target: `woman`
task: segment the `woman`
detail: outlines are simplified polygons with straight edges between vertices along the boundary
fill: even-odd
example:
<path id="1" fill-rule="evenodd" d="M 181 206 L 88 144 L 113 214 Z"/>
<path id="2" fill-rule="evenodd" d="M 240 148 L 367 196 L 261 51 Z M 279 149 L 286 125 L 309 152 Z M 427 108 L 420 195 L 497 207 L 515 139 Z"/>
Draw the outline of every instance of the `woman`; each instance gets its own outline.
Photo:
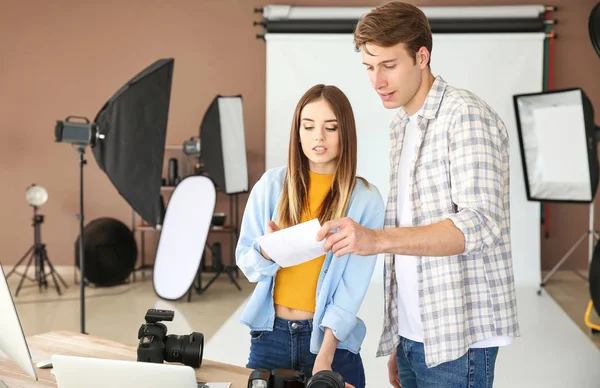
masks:
<path id="1" fill-rule="evenodd" d="M 376 256 L 365 257 L 352 255 L 336 257 L 330 252 L 299 265 L 283 268 L 264 253 L 256 241 L 257 237 L 316 218 L 321 223 L 346 216 L 369 228 L 383 228 L 384 206 L 379 190 L 364 179 L 356 177 L 357 151 L 355 122 L 351 105 L 343 92 L 334 86 L 316 85 L 308 90 L 297 104 L 291 128 L 287 166 L 268 170 L 252 189 L 243 216 L 236 254 L 237 265 L 251 282 L 257 282 L 256 287 L 242 315 L 241 322 L 251 329 L 251 348 L 247 368 L 290 369 L 302 372 L 308 377 L 322 370 L 332 370 L 341 374 L 347 382 L 357 388 L 365 387 L 365 374 L 359 350 L 366 333 L 365 324 L 356 316 L 368 287 L 376 261 Z"/>

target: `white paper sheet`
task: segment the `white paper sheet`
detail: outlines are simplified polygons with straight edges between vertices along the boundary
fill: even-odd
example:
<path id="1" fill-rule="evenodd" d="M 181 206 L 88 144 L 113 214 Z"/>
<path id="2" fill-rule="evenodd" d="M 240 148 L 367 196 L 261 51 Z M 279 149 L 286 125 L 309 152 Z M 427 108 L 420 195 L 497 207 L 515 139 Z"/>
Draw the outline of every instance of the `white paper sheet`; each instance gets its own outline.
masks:
<path id="1" fill-rule="evenodd" d="M 323 246 L 324 240 L 320 242 L 316 241 L 316 236 L 321 226 L 317 218 L 309 221 L 256 238 L 258 243 L 266 254 L 275 262 L 284 268 L 294 266 L 312 260 L 325 254 Z"/>

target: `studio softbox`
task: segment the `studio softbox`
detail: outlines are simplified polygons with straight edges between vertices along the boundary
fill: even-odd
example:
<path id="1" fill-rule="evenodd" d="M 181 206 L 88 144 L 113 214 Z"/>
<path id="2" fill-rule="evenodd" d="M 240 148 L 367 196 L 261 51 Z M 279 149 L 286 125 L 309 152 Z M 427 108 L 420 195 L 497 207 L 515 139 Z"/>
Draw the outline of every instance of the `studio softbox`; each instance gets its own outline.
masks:
<path id="1" fill-rule="evenodd" d="M 87 146 L 91 147 L 98 165 L 106 174 L 119 193 L 136 212 L 149 224 L 154 227 L 162 223 L 161 181 L 174 63 L 174 58 L 157 60 L 133 77 L 112 96 L 99 111 L 93 122 L 84 117 L 69 116 L 64 120 L 57 120 L 55 127 L 55 141 L 74 145 L 79 155 L 79 231 L 79 271 L 86 276 L 85 261 L 83 167 L 86 163 L 84 155 Z M 80 281 L 81 320 L 81 332 L 85 334 L 85 281 Z"/>
<path id="2" fill-rule="evenodd" d="M 600 2 L 598 2 L 593 8 L 590 14 L 588 21 L 588 28 L 591 42 L 598 56 L 600 56 Z"/>
<path id="3" fill-rule="evenodd" d="M 161 59 L 149 66 L 124 85 L 102 108 L 95 119 L 99 131 L 105 137 L 93 147 L 93 152 L 98 165 L 107 175 L 119 193 L 146 222 L 154 227 L 162 222 L 160 194 L 170 97 L 174 63 L 174 59 Z"/>
<path id="4" fill-rule="evenodd" d="M 523 162 L 527 196 L 532 201 L 589 203 L 593 201 L 598 186 L 599 170 L 597 151 L 596 129 L 593 108 L 589 99 L 581 88 L 573 88 L 538 93 L 522 94 L 513 96 L 521 154 Z"/>
<path id="5" fill-rule="evenodd" d="M 220 190 L 228 194 L 242 193 L 248 191 L 248 174 L 242 100 L 242 96 L 225 96 L 217 95 L 208 108 L 203 118 L 200 129 L 201 158 L 205 169 L 209 176 Z"/>

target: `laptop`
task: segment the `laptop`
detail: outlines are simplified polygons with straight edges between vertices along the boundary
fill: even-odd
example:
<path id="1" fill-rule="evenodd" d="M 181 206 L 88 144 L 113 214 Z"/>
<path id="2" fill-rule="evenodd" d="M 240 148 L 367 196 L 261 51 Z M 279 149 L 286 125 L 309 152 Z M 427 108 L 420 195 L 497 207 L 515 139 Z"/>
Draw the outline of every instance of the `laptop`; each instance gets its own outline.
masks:
<path id="1" fill-rule="evenodd" d="M 82 357 L 59 355 L 53 355 L 51 359 L 58 388 L 79 388 L 84 386 L 88 388 L 152 388 L 156 387 L 203 388 L 222 386 L 211 383 L 203 383 L 197 382 L 194 369 L 188 366 L 177 364 L 164 364 Z M 229 387 L 229 382 L 224 386 Z"/>

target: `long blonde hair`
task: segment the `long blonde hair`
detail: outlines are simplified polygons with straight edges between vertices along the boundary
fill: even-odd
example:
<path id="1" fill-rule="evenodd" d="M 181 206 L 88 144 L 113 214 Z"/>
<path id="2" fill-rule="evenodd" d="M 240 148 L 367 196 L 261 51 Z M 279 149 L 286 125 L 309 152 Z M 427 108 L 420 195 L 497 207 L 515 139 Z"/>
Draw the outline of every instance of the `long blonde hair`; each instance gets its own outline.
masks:
<path id="1" fill-rule="evenodd" d="M 290 136 L 287 169 L 282 192 L 278 206 L 278 227 L 283 228 L 299 224 L 303 212 L 308 206 L 309 164 L 308 159 L 302 150 L 299 134 L 302 109 L 308 104 L 322 99 L 328 103 L 333 111 L 338 123 L 339 153 L 336 166 L 333 175 L 332 187 L 326 196 L 318 212 L 318 219 L 321 224 L 329 220 L 344 217 L 356 182 L 357 150 L 357 141 L 355 120 L 351 105 L 347 97 L 339 88 L 329 85 L 318 84 L 312 87 L 302 96 L 297 105 L 294 113 Z"/>

